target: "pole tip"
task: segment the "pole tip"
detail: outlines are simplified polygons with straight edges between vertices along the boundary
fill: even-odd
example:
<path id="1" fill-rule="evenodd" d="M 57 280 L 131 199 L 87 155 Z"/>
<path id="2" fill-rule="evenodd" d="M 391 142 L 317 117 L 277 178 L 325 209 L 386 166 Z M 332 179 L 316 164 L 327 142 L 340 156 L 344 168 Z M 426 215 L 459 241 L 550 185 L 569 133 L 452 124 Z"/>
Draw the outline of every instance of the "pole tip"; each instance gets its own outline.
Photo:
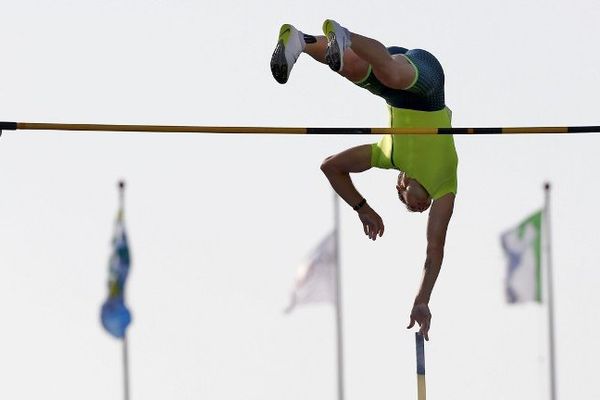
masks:
<path id="1" fill-rule="evenodd" d="M 550 182 L 545 182 L 544 185 L 544 190 L 549 191 L 551 187 L 551 186 Z"/>
<path id="2" fill-rule="evenodd" d="M 123 180 L 119 180 L 118 184 L 118 188 L 121 190 L 124 190 L 125 186 L 125 181 Z"/>

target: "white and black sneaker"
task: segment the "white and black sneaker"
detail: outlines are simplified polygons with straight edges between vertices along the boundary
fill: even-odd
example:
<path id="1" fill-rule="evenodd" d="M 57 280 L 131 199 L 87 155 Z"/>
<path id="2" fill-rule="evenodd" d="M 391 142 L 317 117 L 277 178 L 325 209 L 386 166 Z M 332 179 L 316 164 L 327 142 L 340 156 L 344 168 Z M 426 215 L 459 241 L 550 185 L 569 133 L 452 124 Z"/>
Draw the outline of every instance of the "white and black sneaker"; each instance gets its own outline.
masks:
<path id="1" fill-rule="evenodd" d="M 285 24 L 281 26 L 277 44 L 272 56 L 270 66 L 273 77 L 281 84 L 285 84 L 297 59 L 303 51 L 306 45 L 304 35 L 293 26 L 289 24 Z"/>
<path id="2" fill-rule="evenodd" d="M 343 27 L 333 20 L 324 20 L 323 27 L 323 31 L 328 41 L 328 46 L 326 51 L 325 60 L 333 71 L 340 72 L 343 68 L 344 51 L 351 46 L 350 34 L 347 29 Z"/>

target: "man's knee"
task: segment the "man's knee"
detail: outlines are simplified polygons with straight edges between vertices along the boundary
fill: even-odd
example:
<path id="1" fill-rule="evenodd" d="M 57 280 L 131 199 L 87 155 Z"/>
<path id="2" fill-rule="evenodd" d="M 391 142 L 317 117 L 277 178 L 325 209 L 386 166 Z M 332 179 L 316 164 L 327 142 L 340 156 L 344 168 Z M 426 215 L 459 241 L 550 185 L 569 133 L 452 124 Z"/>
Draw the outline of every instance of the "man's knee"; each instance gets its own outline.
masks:
<path id="1" fill-rule="evenodd" d="M 353 56 L 344 58 L 344 66 L 342 71 L 340 72 L 342 76 L 354 82 L 364 79 L 369 71 L 369 65 L 366 61 L 354 55 Z"/>

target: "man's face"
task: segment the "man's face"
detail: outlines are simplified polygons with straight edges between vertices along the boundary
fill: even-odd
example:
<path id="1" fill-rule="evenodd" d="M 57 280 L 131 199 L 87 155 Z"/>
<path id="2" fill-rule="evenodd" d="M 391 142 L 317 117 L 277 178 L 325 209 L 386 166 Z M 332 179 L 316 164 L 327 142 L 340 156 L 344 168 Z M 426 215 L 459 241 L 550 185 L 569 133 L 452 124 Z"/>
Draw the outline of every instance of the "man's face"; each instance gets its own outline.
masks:
<path id="1" fill-rule="evenodd" d="M 431 199 L 425 189 L 415 180 L 406 176 L 404 173 L 399 173 L 397 184 L 396 186 L 399 198 L 406 206 L 409 211 L 414 212 L 422 212 L 428 209 L 431 204 Z"/>

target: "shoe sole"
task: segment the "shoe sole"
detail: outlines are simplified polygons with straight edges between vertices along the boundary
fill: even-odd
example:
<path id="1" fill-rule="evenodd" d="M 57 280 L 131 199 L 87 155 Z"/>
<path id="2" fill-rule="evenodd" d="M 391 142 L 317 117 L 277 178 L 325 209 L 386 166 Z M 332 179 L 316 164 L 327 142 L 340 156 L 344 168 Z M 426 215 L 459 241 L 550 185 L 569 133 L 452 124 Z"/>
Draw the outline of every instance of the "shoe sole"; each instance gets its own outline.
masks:
<path id="1" fill-rule="evenodd" d="M 329 25 L 332 21 L 326 20 L 323 26 L 323 30 L 327 37 L 328 45 L 325 56 L 325 60 L 329 66 L 333 71 L 337 72 L 341 71 L 343 65 L 343 61 L 340 50 L 340 47 L 333 29 L 329 29 Z"/>
<path id="2" fill-rule="evenodd" d="M 271 67 L 272 74 L 276 81 L 281 84 L 285 84 L 289 78 L 287 62 L 285 55 L 285 43 L 288 39 L 291 32 L 291 27 L 287 24 L 285 24 L 280 27 L 279 39 L 275 49 L 272 56 L 270 65 Z"/>
<path id="3" fill-rule="evenodd" d="M 330 32 L 327 36 L 329 44 L 326 51 L 325 59 L 327 63 L 332 70 L 336 72 L 340 71 L 342 67 L 342 59 L 340 55 L 340 49 L 334 32 Z"/>
<path id="4" fill-rule="evenodd" d="M 272 56 L 270 64 L 272 74 L 276 81 L 281 84 L 285 84 L 288 79 L 288 69 L 286 60 L 285 55 L 285 47 L 282 40 L 280 40 L 277 45 Z"/>

